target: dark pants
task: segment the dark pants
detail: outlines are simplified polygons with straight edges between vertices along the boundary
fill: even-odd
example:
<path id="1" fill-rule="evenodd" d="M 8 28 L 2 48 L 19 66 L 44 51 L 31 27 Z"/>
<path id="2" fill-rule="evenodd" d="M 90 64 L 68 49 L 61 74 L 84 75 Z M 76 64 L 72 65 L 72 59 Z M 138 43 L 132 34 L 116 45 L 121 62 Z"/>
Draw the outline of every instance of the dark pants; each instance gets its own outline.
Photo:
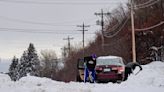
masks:
<path id="1" fill-rule="evenodd" d="M 132 69 L 128 67 L 125 67 L 125 76 L 124 80 L 127 80 L 129 75 L 132 73 Z"/>

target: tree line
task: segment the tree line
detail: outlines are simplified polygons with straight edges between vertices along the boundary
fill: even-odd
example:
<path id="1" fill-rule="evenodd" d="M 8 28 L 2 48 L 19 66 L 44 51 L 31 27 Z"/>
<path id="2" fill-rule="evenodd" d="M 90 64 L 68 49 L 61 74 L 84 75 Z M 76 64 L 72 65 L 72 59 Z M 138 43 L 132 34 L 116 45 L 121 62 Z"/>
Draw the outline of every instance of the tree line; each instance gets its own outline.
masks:
<path id="1" fill-rule="evenodd" d="M 12 62 L 9 68 L 9 72 L 8 75 L 10 76 L 11 80 L 16 81 L 23 77 L 28 75 L 41 77 L 45 77 L 55 79 L 56 75 L 56 74 L 61 68 L 62 67 L 60 62 L 57 58 L 55 51 L 51 50 L 42 50 L 41 53 L 41 57 L 38 56 L 34 46 L 32 43 L 30 43 L 28 49 L 25 51 L 23 53 L 20 59 L 16 58 L 16 56 L 13 57 Z"/>

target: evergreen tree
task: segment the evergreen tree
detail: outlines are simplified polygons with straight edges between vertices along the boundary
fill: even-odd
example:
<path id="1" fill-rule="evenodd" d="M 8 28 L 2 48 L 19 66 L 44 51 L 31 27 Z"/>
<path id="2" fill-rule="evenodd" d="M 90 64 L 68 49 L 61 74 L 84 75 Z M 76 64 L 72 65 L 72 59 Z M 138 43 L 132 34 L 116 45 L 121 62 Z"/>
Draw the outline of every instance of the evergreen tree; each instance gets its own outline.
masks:
<path id="1" fill-rule="evenodd" d="M 27 62 L 26 64 L 27 58 L 27 51 L 24 51 L 24 52 L 21 58 L 20 59 L 20 63 L 19 68 L 20 78 L 26 76 L 27 71 L 26 73 Z"/>
<path id="2" fill-rule="evenodd" d="M 32 43 L 30 43 L 27 54 L 28 55 L 27 58 L 28 56 L 28 61 L 29 63 L 27 65 L 27 70 L 26 71 L 30 73 L 32 75 L 39 76 L 39 68 L 40 64 L 39 59 L 34 46 Z"/>
<path id="3" fill-rule="evenodd" d="M 20 64 L 21 62 L 20 67 L 20 76 L 23 77 L 27 75 L 28 74 L 35 76 L 39 76 L 39 69 L 40 63 L 38 57 L 38 56 L 35 49 L 33 44 L 31 42 L 30 44 L 27 51 L 24 52 L 20 60 Z"/>
<path id="4" fill-rule="evenodd" d="M 14 59 L 13 57 L 12 62 L 9 69 L 9 75 L 11 79 L 11 80 L 16 81 L 19 79 L 19 74 L 18 70 L 19 66 L 18 68 L 19 65 L 18 60 L 19 59 L 14 56 Z"/>

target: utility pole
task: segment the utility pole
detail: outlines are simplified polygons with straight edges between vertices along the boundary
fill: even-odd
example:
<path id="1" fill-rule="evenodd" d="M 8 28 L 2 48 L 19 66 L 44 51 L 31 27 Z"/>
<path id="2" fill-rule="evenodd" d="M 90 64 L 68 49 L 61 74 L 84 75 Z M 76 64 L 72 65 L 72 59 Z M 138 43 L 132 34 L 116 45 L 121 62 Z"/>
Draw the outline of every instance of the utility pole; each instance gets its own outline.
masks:
<path id="1" fill-rule="evenodd" d="M 63 39 L 63 40 L 67 40 L 68 42 L 68 53 L 70 53 L 70 40 L 73 40 L 75 38 L 70 38 L 68 35 L 68 37 Z"/>
<path id="2" fill-rule="evenodd" d="M 101 37 L 102 43 L 102 50 L 104 53 L 104 15 L 110 15 L 110 13 L 109 12 L 105 13 L 104 14 L 103 10 L 102 8 L 100 13 L 95 13 L 96 16 L 100 16 L 101 17 L 101 21 L 98 21 L 97 24 L 100 25 L 101 25 L 101 29 L 102 33 Z"/>
<path id="3" fill-rule="evenodd" d="M 81 27 L 83 29 L 78 31 L 82 31 L 83 36 L 82 40 L 83 38 L 82 43 L 83 41 L 83 58 L 85 54 L 85 53 L 84 49 L 85 45 L 84 37 L 85 31 L 89 31 L 84 29 L 87 27 L 90 27 L 90 25 L 85 25 L 84 23 L 81 25 L 77 25 L 77 27 Z"/>
<path id="4" fill-rule="evenodd" d="M 133 62 L 136 62 L 136 47 L 135 40 L 135 36 L 134 23 L 134 4 L 133 0 L 131 0 L 131 19 L 132 33 L 132 50 L 133 58 Z"/>
<path id="5" fill-rule="evenodd" d="M 67 48 L 64 46 L 65 47 L 61 48 L 62 50 L 62 54 L 64 59 L 65 59 L 67 55 L 66 52 Z"/>

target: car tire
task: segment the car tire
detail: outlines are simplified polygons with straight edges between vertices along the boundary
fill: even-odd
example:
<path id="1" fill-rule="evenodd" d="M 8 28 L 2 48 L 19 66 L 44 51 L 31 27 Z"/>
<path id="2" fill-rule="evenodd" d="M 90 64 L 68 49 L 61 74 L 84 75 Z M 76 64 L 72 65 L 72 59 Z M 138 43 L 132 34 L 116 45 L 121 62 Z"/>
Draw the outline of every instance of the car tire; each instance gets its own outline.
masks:
<path id="1" fill-rule="evenodd" d="M 78 82 L 82 82 L 81 77 L 80 79 L 80 75 L 79 74 L 76 78 L 77 83 Z"/>
<path id="2" fill-rule="evenodd" d="M 100 81 L 99 80 L 95 80 L 96 83 L 100 83 Z"/>
<path id="3" fill-rule="evenodd" d="M 112 81 L 112 83 L 117 83 L 117 81 Z"/>

